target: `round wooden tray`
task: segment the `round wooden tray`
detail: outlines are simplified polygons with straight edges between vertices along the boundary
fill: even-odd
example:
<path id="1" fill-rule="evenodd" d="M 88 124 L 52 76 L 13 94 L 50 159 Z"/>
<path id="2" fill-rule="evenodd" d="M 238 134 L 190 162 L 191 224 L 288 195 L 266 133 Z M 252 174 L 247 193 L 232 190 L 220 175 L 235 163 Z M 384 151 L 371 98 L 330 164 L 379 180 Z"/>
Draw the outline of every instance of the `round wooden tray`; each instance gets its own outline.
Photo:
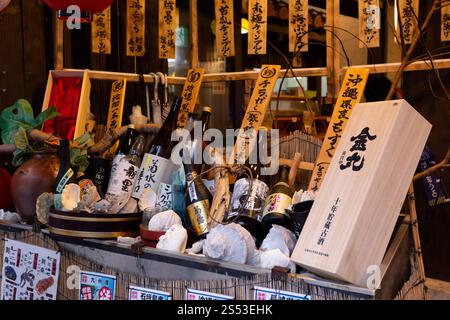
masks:
<path id="1" fill-rule="evenodd" d="M 50 234 L 60 237 L 96 239 L 114 239 L 118 237 L 135 237 L 139 235 L 139 228 L 142 218 L 142 213 L 120 214 L 112 214 L 90 213 L 82 212 L 78 213 L 68 212 L 56 210 L 52 207 L 49 214 L 49 228 Z"/>

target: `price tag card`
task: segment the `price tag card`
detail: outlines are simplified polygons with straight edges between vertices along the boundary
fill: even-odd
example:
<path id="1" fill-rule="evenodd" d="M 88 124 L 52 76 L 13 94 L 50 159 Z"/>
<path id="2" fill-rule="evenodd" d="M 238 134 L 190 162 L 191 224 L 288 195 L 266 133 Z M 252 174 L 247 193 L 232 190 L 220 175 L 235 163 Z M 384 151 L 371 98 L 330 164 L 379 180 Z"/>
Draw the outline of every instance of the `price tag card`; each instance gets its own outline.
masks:
<path id="1" fill-rule="evenodd" d="M 169 293 L 161 291 L 134 286 L 130 286 L 128 292 L 128 299 L 131 300 L 172 300 L 172 295 Z"/>
<path id="2" fill-rule="evenodd" d="M 111 54 L 111 8 L 109 7 L 103 11 L 93 15 L 93 20 L 91 24 L 91 31 L 92 51 L 93 53 L 106 54 Z"/>
<path id="3" fill-rule="evenodd" d="M 405 44 L 410 44 L 413 38 L 418 31 L 419 6 L 419 0 L 398 0 L 398 2 L 401 24 L 401 30 L 403 38 Z"/>
<path id="4" fill-rule="evenodd" d="M 375 47 L 379 47 L 380 43 L 381 16 L 380 13 L 379 0 L 359 0 L 358 4 L 359 18 L 359 38 L 365 42 L 359 41 L 359 47 L 364 48 L 368 47 L 370 48 Z"/>
<path id="5" fill-rule="evenodd" d="M 255 54 L 261 55 L 266 54 L 267 40 L 267 0 L 249 0 L 249 19 L 248 42 L 248 54 Z"/>
<path id="6" fill-rule="evenodd" d="M 184 128 L 187 122 L 189 113 L 194 111 L 196 102 L 197 100 L 203 78 L 204 70 L 203 68 L 192 68 L 194 69 L 189 69 L 184 86 L 182 93 L 182 103 L 178 117 L 178 122 L 177 124 L 178 128 Z"/>
<path id="7" fill-rule="evenodd" d="M 187 288 L 185 294 L 185 300 L 234 300 L 234 297 L 229 296 L 225 295 L 219 294 L 203 291 Z"/>
<path id="8" fill-rule="evenodd" d="M 308 41 L 308 0 L 289 0 L 289 52 L 295 52 L 300 49 L 301 52 L 309 50 L 307 45 Z"/>
<path id="9" fill-rule="evenodd" d="M 217 55 L 219 57 L 230 57 L 235 56 L 234 31 L 234 23 L 233 4 L 233 0 L 215 0 L 216 41 Z"/>
<path id="10" fill-rule="evenodd" d="M 359 103 L 364 92 L 369 73 L 369 69 L 359 68 L 349 68 L 346 73 L 342 85 L 323 143 L 318 157 L 316 161 L 311 180 L 310 179 L 309 189 L 316 191 L 319 189 L 339 141 L 345 128 L 354 106 Z"/>
<path id="11" fill-rule="evenodd" d="M 311 300 L 311 296 L 309 295 L 297 293 L 286 291 L 272 289 L 254 286 L 254 300 Z"/>
<path id="12" fill-rule="evenodd" d="M 145 0 L 127 0 L 127 35 L 126 39 L 127 43 L 127 56 L 134 56 L 141 57 L 145 55 L 146 48 L 145 47 Z"/>
<path id="13" fill-rule="evenodd" d="M 177 24 L 176 11 L 176 0 L 159 0 L 159 31 L 158 35 L 159 41 L 159 58 L 162 59 L 175 58 L 175 45 Z"/>

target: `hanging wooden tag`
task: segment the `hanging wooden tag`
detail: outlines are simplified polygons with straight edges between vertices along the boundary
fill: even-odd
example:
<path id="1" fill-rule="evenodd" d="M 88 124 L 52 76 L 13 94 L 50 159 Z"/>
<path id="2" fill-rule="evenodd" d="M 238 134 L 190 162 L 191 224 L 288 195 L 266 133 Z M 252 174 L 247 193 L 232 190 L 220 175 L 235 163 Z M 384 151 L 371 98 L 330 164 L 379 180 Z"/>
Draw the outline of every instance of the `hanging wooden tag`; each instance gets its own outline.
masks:
<path id="1" fill-rule="evenodd" d="M 300 52 L 308 51 L 308 11 L 308 0 L 289 0 L 289 52 L 297 52 L 300 48 Z"/>
<path id="2" fill-rule="evenodd" d="M 111 8 L 109 7 L 103 11 L 93 15 L 93 20 L 91 26 L 91 34 L 92 52 L 102 54 L 111 54 Z"/>
<path id="3" fill-rule="evenodd" d="M 158 35 L 159 41 L 159 59 L 175 59 L 175 50 L 176 30 L 177 26 L 176 9 L 176 0 L 159 0 L 159 31 Z"/>
<path id="4" fill-rule="evenodd" d="M 359 41 L 359 47 L 362 48 L 368 47 L 370 48 L 375 47 L 379 47 L 380 43 L 381 15 L 379 4 L 379 0 L 359 0 L 358 4 L 359 20 L 359 37 L 363 42 Z"/>
<path id="5" fill-rule="evenodd" d="M 442 6 L 441 11 L 441 42 L 450 41 L 450 5 L 445 5 L 447 6 Z"/>
<path id="6" fill-rule="evenodd" d="M 338 98 L 321 149 L 315 164 L 309 186 L 309 189 L 316 191 L 319 189 L 334 153 L 354 107 L 361 100 L 369 74 L 369 70 L 364 68 L 349 68 L 346 72 Z"/>
<path id="7" fill-rule="evenodd" d="M 194 68 L 189 70 L 186 79 L 182 93 L 182 104 L 178 115 L 177 128 L 184 128 L 186 125 L 189 113 L 194 111 L 196 102 L 197 100 L 203 78 L 204 70 L 203 68 Z"/>
<path id="8" fill-rule="evenodd" d="M 107 128 L 109 130 L 118 128 L 122 125 L 123 108 L 125 99 L 126 85 L 127 81 L 125 79 L 114 82 L 112 85 L 110 102 L 108 115 Z M 109 159 L 113 158 L 119 145 L 119 141 L 118 141 L 102 155 Z"/>
<path id="9" fill-rule="evenodd" d="M 401 30 L 404 40 L 404 44 L 410 44 L 416 32 L 418 32 L 418 23 L 417 23 L 419 16 L 419 0 L 398 0 L 399 9 L 401 25 Z"/>
<path id="10" fill-rule="evenodd" d="M 242 122 L 239 134 L 236 141 L 231 159 L 233 163 L 243 164 L 247 159 L 250 152 L 253 148 L 257 139 L 257 135 L 252 133 L 257 132 L 263 121 L 269 105 L 276 81 L 281 67 L 278 65 L 263 65 L 258 77 Z"/>
<path id="11" fill-rule="evenodd" d="M 267 0 L 249 0 L 249 19 L 248 42 L 248 54 L 257 54 L 261 55 L 266 54 L 267 38 Z"/>
<path id="12" fill-rule="evenodd" d="M 215 15 L 216 43 L 217 57 L 230 57 L 235 56 L 234 31 L 234 23 L 233 4 L 233 0 L 215 0 Z"/>
<path id="13" fill-rule="evenodd" d="M 127 56 L 136 56 L 141 57 L 145 55 L 146 48 L 145 47 L 145 0 L 127 0 Z"/>

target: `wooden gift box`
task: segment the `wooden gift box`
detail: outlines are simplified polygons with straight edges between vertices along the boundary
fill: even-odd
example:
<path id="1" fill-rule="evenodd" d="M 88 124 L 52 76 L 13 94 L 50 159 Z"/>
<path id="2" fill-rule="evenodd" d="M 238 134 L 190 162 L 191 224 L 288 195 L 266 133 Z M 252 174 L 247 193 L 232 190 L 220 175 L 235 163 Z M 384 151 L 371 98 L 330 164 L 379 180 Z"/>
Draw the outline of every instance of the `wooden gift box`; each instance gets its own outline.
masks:
<path id="1" fill-rule="evenodd" d="M 75 139 L 84 134 L 86 125 L 87 115 L 89 108 L 90 99 L 91 83 L 88 71 L 78 70 L 51 70 L 48 77 L 44 99 L 43 103 L 42 110 L 43 111 L 49 107 L 50 100 L 54 81 L 54 79 L 65 77 L 78 77 L 82 79 L 82 85 L 79 103 L 78 102 L 78 107 L 76 125 L 74 135 L 74 139 Z"/>
<path id="2" fill-rule="evenodd" d="M 432 126 L 404 100 L 396 100 L 371 103 L 363 103 L 356 106 L 346 127 L 314 204 L 292 255 L 292 261 L 308 270 L 331 279 L 341 280 L 365 287 L 368 279 L 381 264 L 396 222 L 423 149 Z"/>

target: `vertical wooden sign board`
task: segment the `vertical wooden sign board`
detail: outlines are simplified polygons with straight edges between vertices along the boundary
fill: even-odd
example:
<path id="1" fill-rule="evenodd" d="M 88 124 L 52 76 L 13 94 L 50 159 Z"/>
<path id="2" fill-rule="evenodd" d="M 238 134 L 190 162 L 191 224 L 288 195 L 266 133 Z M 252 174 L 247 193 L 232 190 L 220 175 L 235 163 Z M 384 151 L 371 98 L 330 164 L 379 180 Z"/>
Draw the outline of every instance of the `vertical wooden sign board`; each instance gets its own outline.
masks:
<path id="1" fill-rule="evenodd" d="M 120 127 L 122 122 L 123 110 L 124 103 L 125 99 L 126 85 L 126 79 L 125 79 L 114 82 L 112 85 L 110 103 L 109 108 L 107 125 L 107 129 L 114 129 Z M 102 155 L 109 159 L 113 158 L 119 145 L 119 141 L 118 141 Z"/>
<path id="2" fill-rule="evenodd" d="M 370 48 L 375 47 L 379 47 L 380 43 L 381 15 L 379 4 L 379 0 L 358 0 L 359 24 L 359 37 L 363 42 L 359 41 L 359 47 L 362 48 L 368 47 Z"/>
<path id="3" fill-rule="evenodd" d="M 159 45 L 159 59 L 174 59 L 175 57 L 176 27 L 177 29 L 176 6 L 176 0 L 159 0 L 159 27 L 158 31 Z"/>
<path id="4" fill-rule="evenodd" d="M 450 5 L 445 5 L 447 6 L 442 6 L 441 11 L 441 42 L 450 41 Z"/>
<path id="5" fill-rule="evenodd" d="M 248 54 L 255 54 L 261 55 L 266 54 L 267 40 L 267 0 L 249 0 L 249 19 L 248 42 Z"/>
<path id="6" fill-rule="evenodd" d="M 289 52 L 297 52 L 300 48 L 300 52 L 308 51 L 308 11 L 308 0 L 289 0 Z"/>
<path id="7" fill-rule="evenodd" d="M 218 57 L 231 57 L 235 56 L 234 29 L 233 0 L 215 0 L 215 13 L 216 27 L 215 25 L 216 33 L 216 48 Z"/>
<path id="8" fill-rule="evenodd" d="M 401 29 L 405 44 L 410 44 L 416 32 L 418 32 L 418 22 L 417 22 L 419 15 L 419 0 L 398 0 L 399 10 L 400 13 Z"/>
<path id="9" fill-rule="evenodd" d="M 245 114 L 241 126 L 234 148 L 233 153 L 230 159 L 232 163 L 244 164 L 257 139 L 257 135 L 253 134 L 258 130 L 262 123 L 271 99 L 274 88 L 280 69 L 280 65 L 263 65 L 257 80 Z"/>
<path id="10" fill-rule="evenodd" d="M 100 54 L 111 54 L 111 8 L 109 7 L 102 12 L 93 15 L 93 20 L 91 26 L 91 36 L 92 52 Z"/>
<path id="11" fill-rule="evenodd" d="M 145 47 L 145 0 L 127 0 L 127 35 L 126 39 L 127 43 L 127 56 L 134 56 L 141 57 L 145 55 L 146 48 Z"/>
<path id="12" fill-rule="evenodd" d="M 362 68 L 349 68 L 346 73 L 342 85 L 323 143 L 313 171 L 309 186 L 310 190 L 318 191 L 322 182 L 343 132 L 354 107 L 361 100 L 369 74 L 369 70 Z"/>
<path id="13" fill-rule="evenodd" d="M 177 128 L 184 128 L 186 125 L 189 113 L 194 111 L 196 102 L 197 100 L 203 78 L 204 70 L 203 68 L 192 68 L 194 69 L 189 69 L 184 86 L 181 97 L 182 97 L 182 104 L 178 115 L 177 124 Z"/>

